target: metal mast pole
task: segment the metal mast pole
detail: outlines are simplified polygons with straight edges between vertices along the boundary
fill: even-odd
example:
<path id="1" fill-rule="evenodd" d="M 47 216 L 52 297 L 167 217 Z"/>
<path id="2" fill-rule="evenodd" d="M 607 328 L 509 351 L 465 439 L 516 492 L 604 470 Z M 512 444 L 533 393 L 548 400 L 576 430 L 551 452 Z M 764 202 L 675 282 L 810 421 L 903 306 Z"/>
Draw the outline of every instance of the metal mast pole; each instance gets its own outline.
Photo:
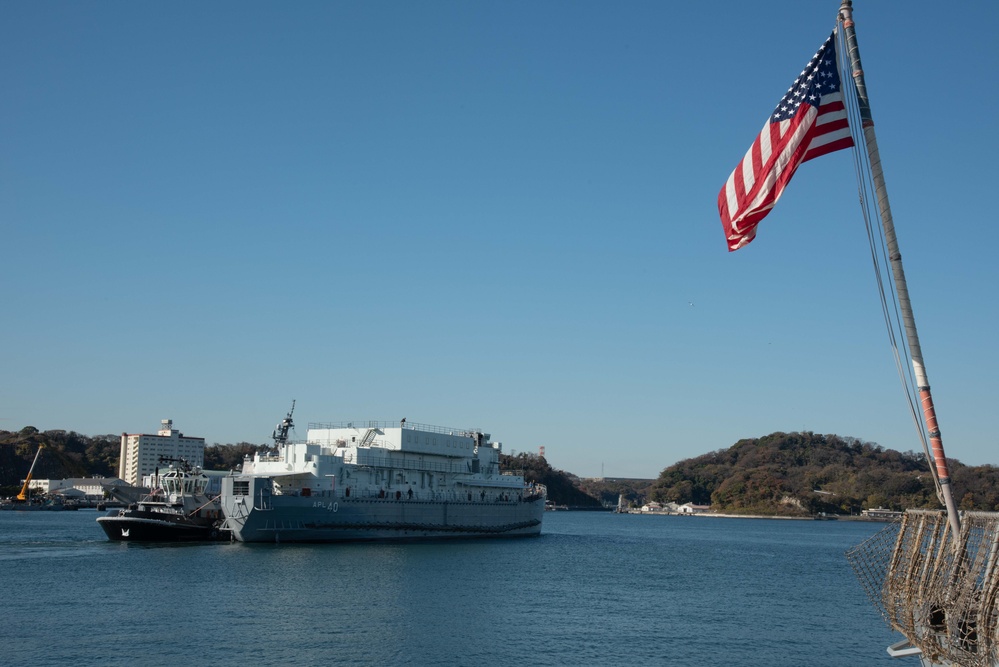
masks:
<path id="1" fill-rule="evenodd" d="M 935 468 L 953 536 L 956 541 L 960 533 L 960 521 L 951 490 L 949 471 L 923 360 L 894 226 L 881 165 L 869 100 L 867 95 L 852 17 L 852 0 L 842 0 L 840 14 L 855 83 L 866 144 L 893 276 L 901 310 L 905 333 L 921 400 L 924 420 L 930 437 L 933 459 L 930 463 Z"/>

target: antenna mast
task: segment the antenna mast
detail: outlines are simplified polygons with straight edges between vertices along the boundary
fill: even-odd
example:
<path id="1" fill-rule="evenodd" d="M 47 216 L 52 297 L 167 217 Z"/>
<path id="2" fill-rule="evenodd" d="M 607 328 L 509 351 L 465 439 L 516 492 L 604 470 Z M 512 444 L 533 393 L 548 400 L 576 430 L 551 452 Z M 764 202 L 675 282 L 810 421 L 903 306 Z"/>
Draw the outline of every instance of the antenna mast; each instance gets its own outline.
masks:
<path id="1" fill-rule="evenodd" d="M 922 405 L 924 421 L 930 438 L 933 460 L 929 464 L 934 467 L 947 513 L 954 540 L 960 536 L 960 519 L 953 497 L 948 466 L 922 355 L 891 212 L 875 134 L 873 119 L 867 94 L 852 16 L 852 0 L 842 0 L 839 14 L 842 23 L 854 79 L 868 156 L 884 233 L 910 355 Z"/>
<path id="2" fill-rule="evenodd" d="M 277 425 L 272 435 L 274 442 L 276 448 L 287 443 L 289 430 L 293 429 L 294 425 L 292 417 L 295 405 L 295 400 L 293 399 L 291 408 L 284 419 Z"/>

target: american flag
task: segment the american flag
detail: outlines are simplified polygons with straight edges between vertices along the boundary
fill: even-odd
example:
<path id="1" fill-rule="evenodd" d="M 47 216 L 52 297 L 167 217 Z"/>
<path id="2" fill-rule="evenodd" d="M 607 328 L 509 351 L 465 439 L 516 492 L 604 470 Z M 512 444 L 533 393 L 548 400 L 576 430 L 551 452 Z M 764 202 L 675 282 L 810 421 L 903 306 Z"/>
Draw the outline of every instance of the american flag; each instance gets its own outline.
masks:
<path id="1" fill-rule="evenodd" d="M 836 34 L 834 30 L 782 99 L 742 160 L 730 176 L 719 194 L 718 207 L 730 252 L 742 247 L 754 240 L 757 225 L 771 210 L 801 163 L 819 156 L 854 145 L 847 118 L 836 60 Z"/>

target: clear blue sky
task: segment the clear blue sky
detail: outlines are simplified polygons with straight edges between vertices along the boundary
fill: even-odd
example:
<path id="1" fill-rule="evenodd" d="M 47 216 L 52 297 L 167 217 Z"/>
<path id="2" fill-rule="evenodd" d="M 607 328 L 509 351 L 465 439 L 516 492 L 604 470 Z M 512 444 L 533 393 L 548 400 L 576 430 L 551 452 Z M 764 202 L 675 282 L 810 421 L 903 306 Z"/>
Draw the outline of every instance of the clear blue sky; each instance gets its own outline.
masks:
<path id="1" fill-rule="evenodd" d="M 775 431 L 807 430 L 857 437 L 904 451 L 918 449 L 884 332 L 849 151 L 805 164 L 752 245 L 729 254 L 715 208 L 718 191 L 783 93 L 833 27 L 839 2 L 665 2 L 18 2 L 0 1 L 0 350 L 0 429 L 66 429 L 88 434 L 154 431 L 162 418 L 209 442 L 264 442 L 295 398 L 299 438 L 309 421 L 377 419 L 484 428 L 509 451 L 545 451 L 553 466 L 584 476 L 654 477 L 669 464 Z M 996 30 L 999 3 L 964 3 L 954 11 L 930 0 L 896 3 L 859 0 L 854 13 L 892 204 L 947 453 L 968 464 L 997 463 L 999 271 L 994 193 L 999 149 Z"/>

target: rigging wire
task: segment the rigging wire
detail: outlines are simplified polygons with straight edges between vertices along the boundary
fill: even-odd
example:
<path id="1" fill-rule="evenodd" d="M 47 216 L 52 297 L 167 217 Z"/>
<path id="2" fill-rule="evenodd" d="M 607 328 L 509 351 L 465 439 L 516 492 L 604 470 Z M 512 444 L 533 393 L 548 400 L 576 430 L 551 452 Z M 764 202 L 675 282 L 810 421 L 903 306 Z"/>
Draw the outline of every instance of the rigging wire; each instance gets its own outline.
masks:
<path id="1" fill-rule="evenodd" d="M 853 79 L 843 75 L 851 70 L 847 58 L 844 30 L 838 29 L 837 34 L 837 50 L 842 92 L 854 143 L 853 153 L 858 185 L 858 194 L 868 238 L 872 262 L 886 328 L 897 370 L 909 408 L 910 413 L 930 469 L 938 499 L 943 503 L 942 491 L 930 451 L 926 429 L 921 417 L 917 398 L 918 390 L 900 312 L 899 301 L 894 282 L 889 276 L 891 268 L 887 251 L 887 244 L 882 226 L 872 221 L 870 201 L 874 190 L 868 152 L 862 149 L 866 144 L 856 88 L 846 84 Z"/>

